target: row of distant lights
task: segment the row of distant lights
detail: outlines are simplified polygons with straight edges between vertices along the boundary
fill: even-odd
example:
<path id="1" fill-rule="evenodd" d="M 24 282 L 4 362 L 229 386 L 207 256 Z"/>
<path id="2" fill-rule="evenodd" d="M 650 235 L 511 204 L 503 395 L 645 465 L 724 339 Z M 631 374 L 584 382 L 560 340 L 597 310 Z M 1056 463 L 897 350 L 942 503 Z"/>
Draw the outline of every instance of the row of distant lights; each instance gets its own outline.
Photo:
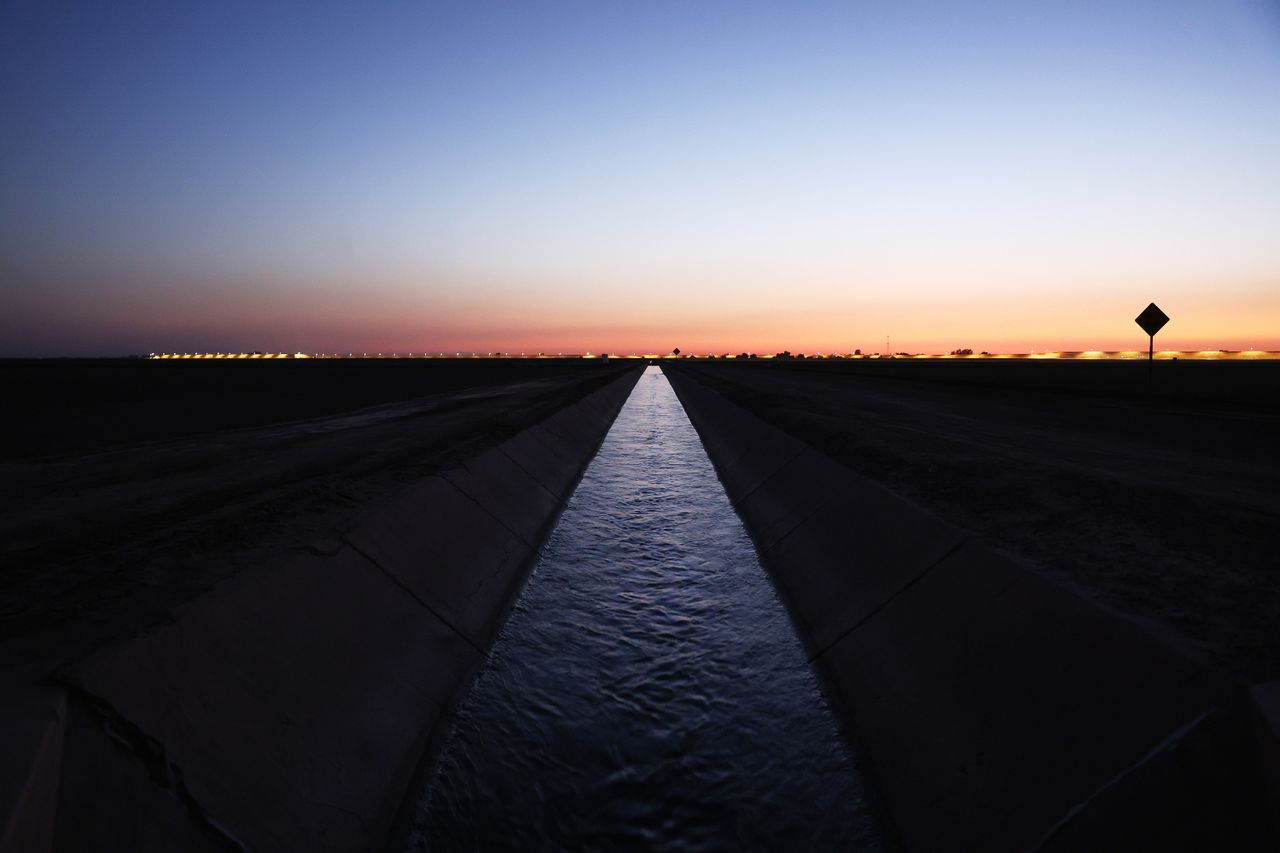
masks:
<path id="1" fill-rule="evenodd" d="M 226 358 L 259 359 L 320 358 L 363 357 L 449 357 L 446 352 L 398 353 L 337 353 L 228 353 L 153 353 L 148 354 L 148 358 Z M 454 357 L 478 358 L 483 357 L 515 357 L 514 353 L 506 352 L 468 353 L 455 352 Z M 534 353 L 520 352 L 519 357 L 552 357 L 553 354 L 542 352 Z M 640 358 L 657 358 L 670 356 L 655 354 L 640 354 L 633 352 L 629 356 Z M 600 357 L 587 352 L 580 355 L 571 352 L 570 357 Z M 566 353 L 556 352 L 553 357 L 563 357 Z M 706 357 L 715 357 L 714 353 L 708 353 Z"/>
<path id="2" fill-rule="evenodd" d="M 401 353 L 381 353 L 372 354 L 365 352 L 360 354 L 352 353 L 343 354 L 337 353 L 315 353 L 309 354 L 300 352 L 292 354 L 286 353 L 219 353 L 150 353 L 148 358 L 230 358 L 259 359 L 349 357 L 401 357 Z M 447 353 L 441 352 L 419 354 L 411 352 L 402 354 L 406 357 L 447 357 Z M 511 353 L 497 352 L 487 352 L 485 357 L 512 357 Z M 467 353 L 465 357 L 480 357 L 480 353 Z M 455 351 L 455 357 L 464 357 L 463 353 Z M 592 356 L 588 351 L 585 356 Z M 519 353 L 523 357 L 527 353 Z M 540 357 L 546 353 L 538 353 Z M 557 356 L 563 356 L 562 352 Z"/>
<path id="3" fill-rule="evenodd" d="M 974 353 L 961 355 L 947 354 L 911 354 L 912 358 L 976 359 L 1047 358 L 1077 357 L 1098 359 L 1107 358 L 1135 359 L 1147 354 L 1139 351 L 1110 351 L 1090 350 L 1075 352 L 1046 351 L 1042 353 L 1033 350 L 1028 354 Z M 364 357 L 401 357 L 401 353 L 349 353 L 345 355 L 338 353 L 218 353 L 149 353 L 150 359 L 278 359 Z M 1191 355 L 1201 358 L 1238 357 L 1261 357 L 1268 353 L 1251 348 L 1245 351 L 1212 350 L 1190 351 L 1164 350 L 1155 353 L 1161 356 Z M 410 352 L 403 357 L 448 357 L 445 352 L 419 354 Z M 880 354 L 872 353 L 865 355 L 831 354 L 852 358 L 882 358 Z M 487 352 L 484 357 L 515 357 L 510 352 Z M 670 356 L 651 354 L 641 355 L 632 352 L 630 358 L 665 358 Z M 454 357 L 479 358 L 481 354 L 455 352 Z M 734 359 L 739 357 L 731 354 L 720 356 L 708 352 L 704 357 Z M 533 357 L 550 357 L 545 353 L 539 352 Z M 824 353 L 818 352 L 815 357 L 826 358 Z M 529 353 L 521 352 L 519 357 L 529 357 Z M 581 357 L 596 358 L 588 352 Z M 758 357 L 768 359 L 774 356 L 764 355 Z M 563 357 L 565 353 L 559 352 L 555 357 Z"/>

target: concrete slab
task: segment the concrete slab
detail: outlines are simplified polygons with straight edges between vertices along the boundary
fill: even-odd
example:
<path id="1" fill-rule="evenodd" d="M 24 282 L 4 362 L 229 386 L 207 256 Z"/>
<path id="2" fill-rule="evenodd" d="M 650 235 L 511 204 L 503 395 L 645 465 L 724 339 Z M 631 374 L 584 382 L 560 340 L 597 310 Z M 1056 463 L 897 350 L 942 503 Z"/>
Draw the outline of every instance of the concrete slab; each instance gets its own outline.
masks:
<path id="1" fill-rule="evenodd" d="M 806 446 L 781 434 L 771 435 L 763 431 L 757 433 L 753 430 L 749 437 L 751 442 L 743 451 L 716 470 L 727 492 L 735 503 L 756 490 L 760 485 L 799 457 L 806 450 Z"/>
<path id="2" fill-rule="evenodd" d="M 534 550 L 494 518 L 489 512 L 443 477 L 433 477 L 407 488 L 393 500 L 370 508 L 357 528 L 345 535 L 348 542 L 398 581 L 445 622 L 453 627 L 481 650 L 493 640 L 506 611 L 495 602 L 509 602 L 521 584 Z"/>
<path id="3" fill-rule="evenodd" d="M 480 662 L 481 654 L 356 552 L 346 548 L 331 557 L 306 556 L 225 588 L 182 612 L 173 623 L 65 669 L 63 679 L 110 705 L 126 723 L 153 739 L 199 809 L 243 844 L 270 850 L 365 850 L 382 843 L 433 726 L 443 725 L 448 710 Z"/>
<path id="4" fill-rule="evenodd" d="M 563 409 L 555 415 L 545 420 L 539 425 L 544 431 L 552 433 L 573 447 L 596 447 L 602 438 L 599 428 L 601 416 L 594 415 L 580 404 L 576 403 Z"/>
<path id="5" fill-rule="evenodd" d="M 722 397 L 699 386 L 686 396 L 683 391 L 691 380 L 678 370 L 666 370 L 665 373 L 691 422 L 698 433 L 708 454 L 727 465 L 745 451 L 748 444 L 731 429 L 709 429 L 711 423 L 728 425 L 730 418 L 726 413 L 729 405 Z M 706 429 L 699 425 L 707 425 Z"/>
<path id="6" fill-rule="evenodd" d="M 226 836 L 194 815 L 181 791 L 174 790 L 166 768 L 149 767 L 145 749 L 137 750 L 123 738 L 118 720 L 105 718 L 87 706 L 90 700 L 77 694 L 69 697 L 67 729 L 64 753 L 68 771 L 59 790 L 57 823 L 53 849 L 59 853 L 139 853 L 143 851 L 163 851 L 167 853 L 230 853 L 237 849 Z"/>
<path id="7" fill-rule="evenodd" d="M 822 507 L 764 554 L 764 559 L 789 608 L 811 656 L 817 656 L 848 631 L 932 568 L 936 562 L 964 542 L 963 533 L 930 516 L 905 512 L 899 503 L 879 503 L 878 488 L 849 485 L 841 491 L 839 499 Z"/>
<path id="8" fill-rule="evenodd" d="M 6 684 L 3 697 L 0 701 L 0 714 L 7 724 L 0 733 L 0 804 L 5 810 L 0 816 L 0 853 L 24 853 L 50 850 L 52 845 L 62 760 L 66 715 L 66 689 Z"/>
<path id="9" fill-rule="evenodd" d="M 581 399 L 574 405 L 580 410 L 577 417 L 585 417 L 590 419 L 611 418 L 614 408 L 614 404 L 607 393 L 589 395 Z"/>
<path id="10" fill-rule="evenodd" d="M 545 537 L 559 510 L 560 500 L 505 454 L 495 447 L 442 474 L 444 478 L 532 549 Z"/>
<path id="11" fill-rule="evenodd" d="M 821 656 L 816 663 L 841 707 L 848 712 L 900 832 L 913 849 L 1023 850 L 1032 848 L 1054 826 L 1181 729 L 1232 703 L 1232 686 L 1197 663 L 1174 653 L 1141 630 L 970 542 L 904 590 Z"/>
<path id="12" fill-rule="evenodd" d="M 751 518 L 750 530 L 758 549 L 765 553 L 810 516 L 829 503 L 845 503 L 845 477 L 821 454 L 806 448 L 766 480 L 767 488 L 756 487 L 733 503 L 744 519 Z"/>
<path id="13" fill-rule="evenodd" d="M 1250 692 L 1250 706 L 1255 742 L 1257 747 L 1263 786 L 1263 793 L 1274 839 L 1280 840 L 1280 680 L 1253 686 Z"/>
<path id="14" fill-rule="evenodd" d="M 724 400 L 717 393 L 699 385 L 689 386 L 680 372 L 672 372 L 672 385 L 704 442 L 730 499 L 735 504 L 806 450 L 806 445 L 766 424 Z M 687 388 L 692 392 L 682 397 L 681 388 Z"/>
<path id="15" fill-rule="evenodd" d="M 535 428 L 524 431 L 499 445 L 499 449 L 509 457 L 540 484 L 561 501 L 567 499 L 577 481 L 579 460 L 572 454 L 567 443 L 550 433 Z"/>
<path id="16" fill-rule="evenodd" d="M 1066 853 L 1095 849 L 1182 851 L 1189 853 L 1228 849 L 1236 853 L 1265 853 L 1276 850 L 1275 838 L 1257 818 L 1263 810 L 1256 782 L 1255 744 L 1240 721 L 1239 708 L 1227 708 L 1209 713 L 1172 734 L 1143 759 L 1071 811 L 1036 848 L 1041 853 Z"/>
<path id="17" fill-rule="evenodd" d="M 591 457 L 591 453 L 584 454 L 584 448 L 596 449 L 603 440 L 618 411 L 625 402 L 640 375 L 637 370 L 584 399 L 579 403 L 562 410 L 504 443 L 501 448 L 540 483 L 563 500 L 567 500 Z"/>

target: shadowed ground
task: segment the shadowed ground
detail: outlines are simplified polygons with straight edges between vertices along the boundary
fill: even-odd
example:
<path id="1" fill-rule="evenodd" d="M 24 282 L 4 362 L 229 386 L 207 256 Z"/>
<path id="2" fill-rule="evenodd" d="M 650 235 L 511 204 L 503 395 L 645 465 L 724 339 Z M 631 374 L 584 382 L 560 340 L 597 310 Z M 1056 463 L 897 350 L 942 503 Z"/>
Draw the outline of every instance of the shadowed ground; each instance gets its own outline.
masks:
<path id="1" fill-rule="evenodd" d="M 973 532 L 1018 561 L 1074 584 L 1101 603 L 1150 622 L 1190 642 L 1225 670 L 1251 683 L 1280 676 L 1280 493 L 1280 454 L 1275 450 L 1280 418 L 1259 388 L 1259 404 L 1222 407 L 1168 399 L 1149 402 L 1139 397 L 983 386 L 978 369 L 965 374 L 966 383 L 894 380 L 890 363 L 870 376 L 850 364 L 684 363 L 680 365 L 736 403 L 939 516 Z M 928 379 L 928 371 L 913 363 L 907 376 Z M 1232 365 L 1210 365 L 1227 372 Z"/>
<path id="2" fill-rule="evenodd" d="M 483 382 L 464 382 L 439 369 L 398 374 L 419 395 L 338 413 L 0 463 L 7 484 L 0 551 L 0 676 L 7 696 L 0 834 L 42 840 L 56 831 L 58 849 L 178 849 L 182 844 L 244 838 L 269 849 L 369 849 L 383 841 L 415 767 L 429 760 L 449 712 L 466 686 L 565 497 L 635 381 L 629 368 L 567 361 L 543 376 L 491 367 Z M 293 375 L 317 406 L 340 376 L 321 370 Z"/>
<path id="3" fill-rule="evenodd" d="M 75 621 L 87 644 L 130 629 L 271 552 L 320 546 L 365 502 L 481 451 L 617 376 L 617 369 L 579 362 L 487 363 L 476 367 L 447 362 L 368 363 L 344 367 L 330 363 L 209 365 L 110 362 L 6 366 L 9 376 L 20 375 L 14 398 L 30 423 L 6 427 L 10 436 L 74 417 L 78 431 L 52 434 L 34 445 L 10 444 L 9 459 L 0 463 L 6 488 L 0 505 L 0 640 Z M 41 459 L 32 452 L 57 446 L 65 452 Z M 245 428 L 210 430 L 211 425 L 231 423 Z M 97 447 L 109 435 L 113 447 Z"/>
<path id="4" fill-rule="evenodd" d="M 551 359 L 459 359 L 223 361 L 170 362 L 141 359 L 0 360 L 0 382 L 9 416 L 0 421 L 0 460 L 80 452 L 130 443 L 161 440 L 332 414 L 370 406 L 460 390 L 578 373 L 600 363 Z"/>

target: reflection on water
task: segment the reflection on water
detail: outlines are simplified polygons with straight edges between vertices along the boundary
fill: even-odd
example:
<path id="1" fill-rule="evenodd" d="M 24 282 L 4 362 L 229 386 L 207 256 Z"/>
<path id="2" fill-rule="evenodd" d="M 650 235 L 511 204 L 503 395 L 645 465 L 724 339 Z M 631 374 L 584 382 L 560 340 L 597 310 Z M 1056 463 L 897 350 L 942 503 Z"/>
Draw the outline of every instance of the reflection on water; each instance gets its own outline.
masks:
<path id="1" fill-rule="evenodd" d="M 878 847 L 860 787 L 794 632 L 677 399 L 662 373 L 652 366 L 643 376 L 581 482 L 455 723 L 413 829 L 413 849 L 761 849 L 873 849 Z"/>

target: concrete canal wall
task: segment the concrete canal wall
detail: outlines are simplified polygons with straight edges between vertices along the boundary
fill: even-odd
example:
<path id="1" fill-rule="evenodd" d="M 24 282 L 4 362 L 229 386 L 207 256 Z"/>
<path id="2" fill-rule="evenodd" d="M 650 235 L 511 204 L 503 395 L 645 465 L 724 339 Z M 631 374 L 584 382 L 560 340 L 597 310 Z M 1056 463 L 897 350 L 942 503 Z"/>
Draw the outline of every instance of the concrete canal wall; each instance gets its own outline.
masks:
<path id="1" fill-rule="evenodd" d="M 911 850 L 1269 849 L 1245 693 L 1210 668 L 1172 649 L 1136 625 L 1000 556 L 966 534 L 894 495 L 720 396 L 679 365 L 663 365 L 790 612 L 845 732 L 860 751 L 902 845 Z"/>
<path id="2" fill-rule="evenodd" d="M 75 706 L 67 732 L 55 846 L 66 849 L 200 849 L 229 841 L 257 850 L 366 850 L 385 844 L 411 782 L 444 736 L 452 710 L 464 695 L 531 568 L 543 541 L 641 373 L 640 367 L 459 466 L 408 486 L 392 498 L 368 507 L 341 537 L 256 572 L 241 575 L 172 614 L 171 621 L 141 636 L 102 650 L 58 672 Z"/>

